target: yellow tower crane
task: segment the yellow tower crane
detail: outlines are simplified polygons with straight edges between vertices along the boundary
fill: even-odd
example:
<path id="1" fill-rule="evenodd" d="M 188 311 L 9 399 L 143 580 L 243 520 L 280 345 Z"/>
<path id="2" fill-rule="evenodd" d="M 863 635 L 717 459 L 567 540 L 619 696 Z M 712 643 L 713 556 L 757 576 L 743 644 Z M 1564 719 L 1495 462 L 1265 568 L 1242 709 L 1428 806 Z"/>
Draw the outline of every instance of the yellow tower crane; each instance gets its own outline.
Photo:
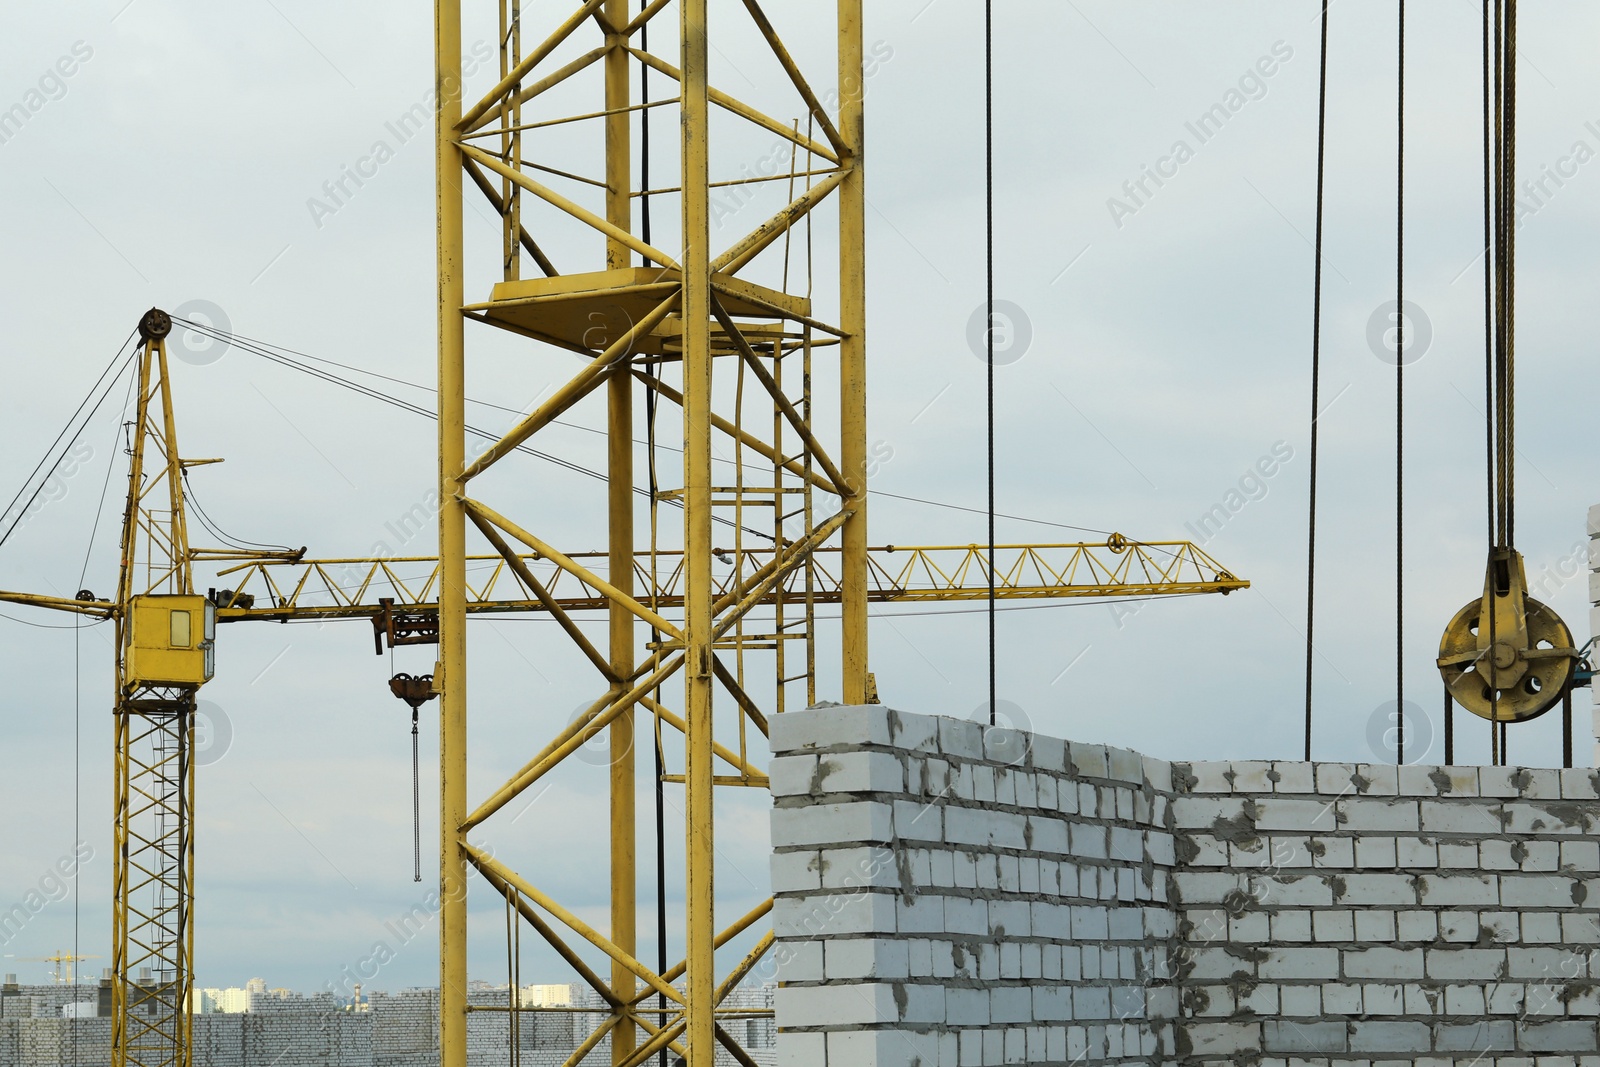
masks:
<path id="1" fill-rule="evenodd" d="M 464 14 L 460 0 L 436 2 L 439 331 L 439 556 L 398 559 L 306 559 L 303 552 L 191 548 L 184 516 L 183 470 L 211 460 L 180 460 L 164 348 L 172 322 L 158 310 L 141 320 L 136 423 L 118 591 L 112 600 L 0 593 L 0 599 L 114 620 L 117 628 L 113 1067 L 193 1067 L 186 1006 L 192 986 L 196 691 L 213 676 L 216 623 L 323 618 L 370 618 L 380 643 L 437 643 L 433 674 L 396 695 L 440 699 L 441 1065 L 466 1067 L 468 870 L 476 870 L 608 1005 L 605 1020 L 571 1056 L 574 1065 L 607 1042 L 613 1067 L 633 1067 L 667 1049 L 693 1067 L 710 1067 L 718 1045 L 747 1066 L 751 1059 L 718 1021 L 722 1001 L 771 948 L 770 900 L 735 920 L 718 912 L 713 867 L 717 786 L 766 787 L 745 739 L 804 694 L 803 707 L 818 700 L 818 604 L 839 605 L 841 674 L 828 688 L 852 704 L 876 699 L 866 651 L 871 603 L 1226 593 L 1249 586 L 1193 544 L 1179 541 L 996 546 L 992 576 L 987 545 L 870 547 L 867 534 L 862 0 L 837 0 L 836 91 L 818 93 L 756 0 L 743 0 L 745 26 L 782 76 L 804 120 L 783 122 L 709 84 L 707 0 L 678 0 L 675 64 L 648 47 L 650 28 L 671 34 L 663 0 L 631 13 L 627 0 L 588 0 L 528 38 L 520 0 L 500 0 Z M 599 695 L 501 786 L 475 800 L 467 794 L 468 616 L 511 611 L 547 612 L 597 672 Z M 610 740 L 607 864 L 609 922 L 600 930 L 470 838 L 515 798 L 599 736 Z M 490 501 L 507 491 L 502 460 L 590 394 L 605 398 L 608 440 L 602 552 L 565 553 Z M 640 729 L 679 731 L 686 763 L 660 775 L 685 789 L 680 835 L 688 877 L 684 959 L 650 966 L 638 955 L 635 739 Z M 466 448 L 467 325 L 532 340 L 529 356 L 580 358 L 572 378 L 483 452 Z M 737 185 L 779 187 L 782 202 L 770 216 L 717 248 L 710 237 L 712 191 Z M 790 159 L 786 172 L 752 178 L 712 151 L 713 106 L 719 122 L 777 139 Z M 476 260 L 494 281 L 486 299 L 468 302 L 463 196 L 480 194 L 502 223 L 498 246 Z M 659 109 L 679 133 L 677 175 L 660 189 L 635 172 L 634 128 Z M 599 178 L 580 175 L 584 160 L 535 161 L 534 135 L 576 122 L 600 127 Z M 501 42 L 498 80 L 468 94 L 460 60 L 464 17 L 485 21 Z M 790 278 L 795 246 L 811 248 L 812 218 L 827 203 L 837 220 L 823 300 L 813 303 L 812 271 Z M 680 413 L 666 437 L 682 444 L 682 476 L 634 465 L 640 425 L 653 443 L 669 410 Z M 566 224 L 593 238 L 594 262 L 563 274 L 536 237 Z M 676 207 L 679 252 L 663 251 L 649 230 L 651 201 Z M 574 113 L 546 103 L 579 90 L 595 81 L 596 105 Z M 713 438 L 733 452 L 732 477 L 713 477 Z M 718 974 L 716 952 L 749 945 L 737 966 Z M 193 565 L 211 565 L 217 586 L 201 594 Z M 592 640 L 583 613 L 604 613 L 605 638 Z M 682 705 L 666 695 L 666 682 L 682 676 Z M 634 505 L 640 481 L 648 482 L 643 516 Z M 647 97 L 647 75 L 671 93 Z M 729 545 L 712 540 L 718 522 L 731 532 Z M 469 528 L 488 551 L 469 549 Z"/>
<path id="2" fill-rule="evenodd" d="M 59 984 L 72 984 L 76 983 L 75 972 L 76 964 L 80 962 L 100 958 L 99 956 L 68 953 L 64 950 L 58 950 L 54 955 L 40 957 L 17 957 L 19 962 L 42 962 L 52 964 L 52 982 Z"/>
<path id="3" fill-rule="evenodd" d="M 109 600 L 84 589 L 74 599 L 0 590 L 0 601 L 69 612 L 115 622 L 115 860 L 113 902 L 113 1060 L 116 1067 L 192 1067 L 187 1005 L 193 988 L 195 694 L 214 676 L 217 625 L 248 621 L 367 620 L 379 647 L 438 642 L 441 560 L 435 556 L 306 559 L 304 552 L 193 547 L 189 542 L 183 470 L 220 461 L 181 458 L 165 343 L 173 324 L 154 309 L 140 320 L 128 482 L 117 591 Z M 1099 543 L 1000 545 L 994 595 L 1005 600 L 1224 594 L 1249 586 L 1188 541 L 1139 542 L 1116 536 Z M 474 616 L 536 611 L 550 615 L 602 673 L 610 664 L 583 632 L 582 616 L 609 609 L 614 584 L 598 574 L 609 564 L 604 553 L 562 553 L 547 545 L 519 552 L 490 528 L 496 552 L 465 558 L 464 610 Z M 880 604 L 985 600 L 989 594 L 985 546 L 880 546 L 867 551 L 867 601 Z M 806 563 L 763 587 L 759 602 L 776 612 L 794 609 L 811 630 L 816 606 L 843 602 L 838 546 L 821 546 Z M 628 564 L 652 611 L 681 613 L 685 599 L 682 550 L 639 551 Z M 535 901 L 562 922 L 576 918 L 510 871 L 503 878 L 492 867 L 485 880 L 506 893 L 522 882 L 521 910 L 599 990 L 613 992 L 537 914 Z M 592 712 L 565 729 L 502 793 L 513 795 L 606 728 Z M 768 544 L 741 548 L 711 590 L 718 603 L 748 596 L 749 574 L 771 574 L 777 548 Z M 725 766 L 716 783 L 765 788 L 767 783 L 741 732 L 735 742 L 712 742 L 711 755 Z M 684 719 L 650 694 L 639 700 L 664 728 L 687 732 Z M 803 658 L 808 703 L 817 697 L 813 651 Z M 740 712 L 763 729 L 767 718 L 753 701 Z M 715 675 L 738 692 L 736 677 L 717 659 Z M 591 942 L 616 943 L 580 923 L 578 935 Z M 763 918 L 765 906 L 727 932 L 731 936 Z M 214 585 L 202 592 L 195 565 L 206 568 Z M 664 985 L 682 977 L 682 967 L 656 976 Z M 532 537 L 505 520 L 518 541 Z"/>

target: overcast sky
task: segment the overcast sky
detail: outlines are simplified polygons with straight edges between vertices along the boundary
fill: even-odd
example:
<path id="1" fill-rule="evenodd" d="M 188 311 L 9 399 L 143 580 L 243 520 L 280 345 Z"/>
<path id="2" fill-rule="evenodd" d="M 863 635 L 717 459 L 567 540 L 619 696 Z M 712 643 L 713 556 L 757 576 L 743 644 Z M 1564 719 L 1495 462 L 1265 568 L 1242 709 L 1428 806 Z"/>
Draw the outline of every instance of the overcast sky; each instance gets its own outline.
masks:
<path id="1" fill-rule="evenodd" d="M 1301 750 L 1318 11 L 1313 3 L 1010 2 L 996 6 L 997 295 L 1021 309 L 1032 343 L 998 371 L 998 506 L 1002 541 L 1075 540 L 1078 526 L 1148 540 L 1197 537 L 1198 520 L 1220 504 L 1229 516 L 1204 547 L 1254 588 L 1238 595 L 1141 604 L 1062 603 L 1001 614 L 999 691 L 1017 721 L 1054 736 L 1132 746 L 1165 758 L 1298 758 Z M 0 110 L 22 106 L 0 143 L 0 290 L 10 329 L 0 410 L 0 481 L 9 500 L 146 307 L 217 309 L 237 333 L 426 386 L 434 364 L 432 151 L 393 126 L 431 87 L 431 13 L 422 5 L 113 1 L 69 6 L 11 4 L 0 56 Z M 359 623 L 225 628 L 207 698 L 232 738 L 199 773 L 197 968 L 202 985 L 237 985 L 253 975 L 307 991 L 339 983 L 426 891 L 411 879 L 408 715 L 384 688 L 391 670 Z M 868 11 L 870 333 L 872 489 L 972 509 L 984 502 L 983 368 L 966 337 L 983 292 L 981 7 L 968 0 L 879 0 Z M 1395 82 L 1393 4 L 1343 0 L 1332 7 L 1316 705 L 1318 759 L 1373 759 L 1394 689 L 1394 371 L 1369 344 L 1369 324 L 1395 292 Z M 1480 87 L 1477 12 L 1465 2 L 1412 6 L 1407 94 L 1406 292 L 1431 331 L 1427 349 L 1407 371 L 1405 656 L 1413 757 L 1438 729 L 1441 688 L 1432 661 L 1443 624 L 1481 588 L 1484 553 Z M 1556 0 L 1525 11 L 1520 32 L 1521 167 L 1568 175 L 1531 197 L 1519 239 L 1519 540 L 1532 580 L 1585 641 L 1584 512 L 1600 495 L 1593 442 L 1594 245 L 1600 225 L 1600 80 L 1587 45 L 1600 26 L 1592 7 Z M 402 545 L 392 532 L 433 486 L 433 425 L 234 350 L 175 364 L 184 455 L 228 458 L 192 475 L 205 510 L 233 535 L 331 556 L 434 551 L 432 529 Z M 92 849 L 76 897 L 46 906 L 2 952 L 37 957 L 71 945 L 110 956 L 111 666 L 108 629 L 46 629 L 64 620 L 8 608 L 2 627 L 0 909 L 20 901 L 80 839 Z M 473 624 L 473 794 L 493 788 L 594 694 L 592 674 L 547 622 Z M 51 592 L 113 589 L 123 458 L 108 404 L 45 505 L 0 550 L 0 587 Z M 988 696 L 982 614 L 886 613 L 872 623 L 873 666 L 885 702 L 910 711 L 972 717 Z M 603 922 L 603 772 L 580 764 L 485 839 L 586 917 Z M 600 546 L 598 483 L 521 456 L 493 483 L 506 512 L 574 550 Z M 715 0 L 714 83 L 788 118 L 800 113 L 776 66 L 755 50 L 739 4 Z M 726 918 L 766 896 L 764 796 L 723 797 L 718 878 Z M 501 343 L 472 368 L 472 395 L 518 408 L 572 372 L 571 356 Z M 981 515 L 878 495 L 872 502 L 873 543 L 968 543 L 984 538 Z M 822 87 L 832 28 L 798 3 L 768 9 Z M 495 899 L 474 895 L 473 978 L 502 977 L 504 936 Z M 431 926 L 367 984 L 386 989 L 437 981 Z M 761 163 L 771 141 L 718 125 L 718 175 Z M 1558 715 L 1512 732 L 1513 760 L 1559 762 Z M 539 445 L 590 467 L 604 461 L 598 436 L 557 427 Z M 325 188 L 383 142 L 390 151 L 354 195 L 331 199 Z M 432 710 L 424 710 L 424 863 L 434 847 Z M 557 225 L 551 254 L 593 270 L 594 244 Z M 735 207 L 716 235 L 725 244 L 764 218 L 762 206 Z M 1459 758 L 1487 760 L 1487 728 L 1462 722 Z M 656 182 L 674 166 L 673 121 L 661 111 Z M 400 649 L 393 669 L 430 670 L 432 649 Z M 530 952 L 523 979 L 565 980 L 562 970 Z M 539 141 L 553 167 L 589 142 Z M 485 211 L 467 213 L 479 252 L 494 239 Z M 41 981 L 46 965 L 1 959 L 2 968 Z M 669 919 L 681 928 L 681 882 L 671 874 Z M 474 267 L 468 299 L 486 296 L 489 272 Z M 665 207 L 655 221 L 664 246 L 677 229 Z M 585 404 L 570 421 L 598 427 L 601 410 Z M 566 11 L 530 3 L 530 26 Z M 511 416 L 477 408 L 474 419 L 499 428 Z M 838 698 L 829 655 L 820 695 Z M 589 111 L 593 94 L 552 101 Z M 422 405 L 425 391 L 383 386 Z M 1221 130 L 1198 125 L 1219 104 Z"/>

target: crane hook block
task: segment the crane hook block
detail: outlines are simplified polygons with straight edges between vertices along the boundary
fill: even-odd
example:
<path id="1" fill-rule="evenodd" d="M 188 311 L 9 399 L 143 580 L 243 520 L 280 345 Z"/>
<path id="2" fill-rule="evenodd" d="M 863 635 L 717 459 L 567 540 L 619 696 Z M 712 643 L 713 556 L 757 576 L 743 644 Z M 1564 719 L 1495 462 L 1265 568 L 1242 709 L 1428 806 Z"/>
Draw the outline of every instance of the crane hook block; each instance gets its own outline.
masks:
<path id="1" fill-rule="evenodd" d="M 424 703 L 435 698 L 437 694 L 433 689 L 433 675 L 414 676 L 404 673 L 397 673 L 389 682 L 390 689 L 394 696 L 406 702 L 415 711 Z"/>
<path id="2" fill-rule="evenodd" d="M 168 313 L 160 309 L 152 308 L 144 314 L 139 323 L 138 330 L 142 339 L 147 341 L 162 339 L 170 334 L 172 326 L 172 321 Z"/>
<path id="3" fill-rule="evenodd" d="M 379 611 L 372 617 L 376 654 L 382 655 L 385 650 L 385 642 L 390 649 L 401 645 L 434 644 L 439 643 L 439 626 L 437 610 L 411 610 L 397 609 L 393 598 L 379 598 Z"/>
<path id="4" fill-rule="evenodd" d="M 1491 549 L 1482 599 L 1471 601 L 1452 618 L 1442 637 L 1437 664 L 1446 687 L 1455 701 L 1480 717 L 1497 722 L 1520 722 L 1534 719 L 1558 703 L 1573 682 L 1580 657 L 1568 627 L 1552 608 L 1527 595 L 1523 558 L 1514 549 L 1502 546 Z"/>

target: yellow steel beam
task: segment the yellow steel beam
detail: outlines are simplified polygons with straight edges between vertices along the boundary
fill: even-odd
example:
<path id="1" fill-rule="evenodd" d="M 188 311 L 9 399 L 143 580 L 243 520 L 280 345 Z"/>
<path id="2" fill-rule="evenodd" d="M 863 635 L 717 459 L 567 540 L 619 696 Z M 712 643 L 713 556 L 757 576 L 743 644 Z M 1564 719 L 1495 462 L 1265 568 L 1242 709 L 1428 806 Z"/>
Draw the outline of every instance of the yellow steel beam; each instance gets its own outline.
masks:
<path id="1" fill-rule="evenodd" d="M 502 881 L 542 908 L 594 947 L 629 969 L 632 974 L 651 987 L 653 991 L 679 1003 L 685 1000 L 670 984 L 632 955 L 627 953 L 576 915 L 535 887 L 519 874 L 481 850 L 469 844 L 463 844 L 461 849 L 476 869 L 491 871 Z"/>
<path id="2" fill-rule="evenodd" d="M 624 359 L 632 353 L 639 340 L 678 307 L 680 297 L 674 294 L 669 296 L 594 359 L 577 375 L 465 469 L 460 477 L 463 482 L 474 478 L 559 416 L 607 379 L 621 361 L 623 368 L 628 367 Z"/>
<path id="3" fill-rule="evenodd" d="M 435 0 L 437 281 L 438 376 L 439 622 L 439 659 L 434 672 L 434 688 L 440 692 L 440 1004 L 439 1027 L 441 1067 L 467 1067 L 467 854 L 461 825 L 467 813 L 467 689 L 465 505 L 465 378 L 463 193 L 459 181 L 464 159 L 455 135 L 462 118 L 461 43 L 461 0 Z"/>
<path id="4" fill-rule="evenodd" d="M 680 150 L 684 296 L 683 373 L 684 450 L 683 454 L 685 583 L 683 642 L 685 657 L 685 873 L 686 1043 L 690 1054 L 688 1067 L 713 1067 L 715 1039 L 715 939 L 713 729 L 713 617 L 711 425 L 713 358 L 709 325 L 712 315 L 709 192 L 709 45 L 706 0 L 679 0 L 682 110 Z"/>
<path id="5" fill-rule="evenodd" d="M 862 0 L 837 0 L 839 129 L 850 150 L 843 158 L 851 164 L 840 189 L 839 324 L 843 332 L 839 350 L 841 463 L 849 481 L 844 503 L 849 515 L 842 533 L 841 607 L 842 691 L 844 704 L 861 704 L 867 700 L 868 660 L 867 590 L 869 586 L 867 473 L 866 274 L 865 255 L 863 13 Z"/>

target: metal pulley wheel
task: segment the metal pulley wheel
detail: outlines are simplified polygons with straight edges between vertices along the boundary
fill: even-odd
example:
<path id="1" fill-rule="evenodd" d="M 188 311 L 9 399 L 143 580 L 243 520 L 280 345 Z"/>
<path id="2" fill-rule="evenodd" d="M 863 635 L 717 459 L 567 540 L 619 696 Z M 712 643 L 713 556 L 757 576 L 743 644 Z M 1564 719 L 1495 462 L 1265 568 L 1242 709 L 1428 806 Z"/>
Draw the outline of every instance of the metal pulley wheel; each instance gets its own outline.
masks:
<path id="1" fill-rule="evenodd" d="M 1526 595 L 1525 577 L 1520 553 L 1499 547 L 1491 553 L 1484 596 L 1465 605 L 1444 630 L 1437 663 L 1446 686 L 1454 700 L 1478 716 L 1497 722 L 1522 722 L 1534 719 L 1558 703 L 1572 682 L 1579 658 L 1570 630 L 1552 608 Z"/>

